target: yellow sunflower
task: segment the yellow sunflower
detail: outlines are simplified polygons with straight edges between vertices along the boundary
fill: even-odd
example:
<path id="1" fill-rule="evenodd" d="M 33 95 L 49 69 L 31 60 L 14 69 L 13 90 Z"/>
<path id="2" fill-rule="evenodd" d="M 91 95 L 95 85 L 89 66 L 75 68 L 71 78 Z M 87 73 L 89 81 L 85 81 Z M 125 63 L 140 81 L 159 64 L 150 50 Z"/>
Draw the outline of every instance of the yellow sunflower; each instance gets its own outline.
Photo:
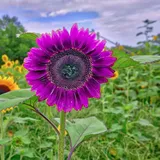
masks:
<path id="1" fill-rule="evenodd" d="M 12 76 L 14 75 L 10 72 L 7 72 L 7 75 L 11 77 Z"/>
<path id="2" fill-rule="evenodd" d="M 19 87 L 14 81 L 13 77 L 8 77 L 10 78 L 4 77 L 3 79 L 0 75 L 0 94 L 1 94 L 14 90 L 18 90 L 19 88 Z"/>
<path id="3" fill-rule="evenodd" d="M 17 72 L 21 73 L 22 72 L 22 68 L 20 66 L 16 66 L 15 69 Z"/>
<path id="4" fill-rule="evenodd" d="M 120 50 L 124 50 L 124 47 L 120 45 L 121 46 L 118 46 L 119 51 Z"/>
<path id="5" fill-rule="evenodd" d="M 156 41 L 158 38 L 158 36 L 153 36 L 153 40 Z"/>
<path id="6" fill-rule="evenodd" d="M 8 77 L 10 78 L 4 77 L 3 79 L 0 75 L 0 95 L 13 90 L 18 90 L 19 88 L 19 87 L 14 81 L 13 77 Z M 13 107 L 9 107 L 11 108 L 8 108 L 4 110 L 1 111 L 1 113 L 7 113 L 5 112 L 13 110 Z"/>
<path id="7" fill-rule="evenodd" d="M 6 69 L 6 65 L 4 64 L 5 65 L 1 65 L 1 69 Z"/>
<path id="8" fill-rule="evenodd" d="M 13 61 L 10 62 L 14 65 L 15 62 Z"/>
<path id="9" fill-rule="evenodd" d="M 118 71 L 115 71 L 114 74 L 113 78 L 112 76 L 111 78 L 112 80 L 117 79 L 119 75 Z"/>
<path id="10" fill-rule="evenodd" d="M 8 57 L 5 53 L 3 56 L 2 54 L 2 60 L 3 62 L 7 62 L 9 58 Z"/>
<path id="11" fill-rule="evenodd" d="M 5 64 L 6 67 L 8 68 L 12 68 L 13 67 L 13 63 L 11 61 L 7 61 Z"/>
<path id="12" fill-rule="evenodd" d="M 20 63 L 19 62 L 17 59 L 15 62 L 16 65 Z"/>

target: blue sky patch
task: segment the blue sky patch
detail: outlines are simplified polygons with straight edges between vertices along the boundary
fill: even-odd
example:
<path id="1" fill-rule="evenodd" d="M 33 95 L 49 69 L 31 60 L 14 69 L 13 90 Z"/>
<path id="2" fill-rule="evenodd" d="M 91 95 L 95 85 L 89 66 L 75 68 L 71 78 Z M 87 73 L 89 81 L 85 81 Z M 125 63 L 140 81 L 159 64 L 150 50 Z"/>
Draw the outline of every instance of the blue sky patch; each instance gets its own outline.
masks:
<path id="1" fill-rule="evenodd" d="M 52 17 L 52 16 L 43 17 L 39 17 L 31 19 L 31 21 L 46 22 L 63 22 L 78 21 L 92 19 L 98 18 L 99 16 L 97 12 L 68 12 L 70 13 L 66 13 L 65 15 L 57 15 Z"/>

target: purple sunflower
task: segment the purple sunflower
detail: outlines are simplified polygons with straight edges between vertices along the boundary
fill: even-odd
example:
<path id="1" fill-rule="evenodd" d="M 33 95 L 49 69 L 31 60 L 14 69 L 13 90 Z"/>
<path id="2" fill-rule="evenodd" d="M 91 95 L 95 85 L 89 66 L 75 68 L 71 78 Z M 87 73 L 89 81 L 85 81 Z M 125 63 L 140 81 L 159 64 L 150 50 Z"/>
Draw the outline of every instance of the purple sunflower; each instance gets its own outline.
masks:
<path id="1" fill-rule="evenodd" d="M 104 51 L 105 41 L 96 40 L 96 33 L 89 33 L 89 30 L 82 28 L 78 29 L 77 23 L 71 27 L 70 33 L 65 29 L 56 31 L 52 31 L 52 34 L 42 34 L 36 41 L 39 47 L 40 48 L 32 48 L 28 54 L 28 56 L 24 61 L 24 67 L 29 71 L 26 77 L 28 83 L 31 87 L 32 91 L 35 91 L 40 101 L 46 100 L 46 103 L 50 106 L 56 105 L 59 112 L 60 111 L 69 112 L 74 108 L 76 111 L 81 110 L 83 106 L 87 108 L 88 106 L 88 98 L 100 98 L 100 83 L 106 83 L 108 78 L 114 77 L 114 70 L 111 68 L 116 60 L 116 58 L 112 56 L 112 51 Z"/>

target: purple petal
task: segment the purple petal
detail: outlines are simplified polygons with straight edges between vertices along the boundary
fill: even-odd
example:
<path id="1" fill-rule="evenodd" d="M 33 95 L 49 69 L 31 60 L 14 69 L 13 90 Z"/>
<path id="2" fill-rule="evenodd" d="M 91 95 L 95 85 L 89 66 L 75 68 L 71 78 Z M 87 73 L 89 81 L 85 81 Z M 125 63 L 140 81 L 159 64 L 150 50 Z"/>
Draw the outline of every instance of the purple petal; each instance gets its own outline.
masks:
<path id="1" fill-rule="evenodd" d="M 55 87 L 54 90 L 52 90 L 50 95 L 48 96 L 47 103 L 49 106 L 53 106 L 55 103 L 58 96 L 58 91 L 60 91 L 56 88 L 58 87 Z"/>
<path id="2" fill-rule="evenodd" d="M 76 91 L 74 95 L 75 100 L 73 101 L 75 102 L 74 105 L 74 109 L 78 111 L 82 109 L 82 105 L 80 97 L 77 91 Z"/>
<path id="3" fill-rule="evenodd" d="M 101 83 L 105 83 L 108 82 L 107 78 L 103 77 L 100 77 L 93 75 L 93 77 L 97 82 L 101 84 Z"/>
<path id="4" fill-rule="evenodd" d="M 45 60 L 48 59 L 46 60 L 50 59 L 50 55 L 52 55 L 52 53 L 46 52 L 45 52 L 40 48 L 33 48 L 35 47 L 31 48 L 30 52 L 31 52 L 36 56 L 41 57 L 41 59 Z"/>
<path id="5" fill-rule="evenodd" d="M 81 103 L 85 106 L 84 107 L 88 108 L 88 98 L 86 93 L 84 89 L 85 88 L 81 88 L 76 92 L 78 92 L 80 99 Z"/>
<path id="6" fill-rule="evenodd" d="M 87 45 L 86 42 L 88 38 L 89 34 L 89 30 L 87 28 L 86 30 L 82 30 L 81 36 L 76 37 L 80 40 L 78 41 L 81 41 L 79 44 L 78 48 L 81 50 L 83 50 L 86 46 Z"/>
<path id="7" fill-rule="evenodd" d="M 80 49 L 78 48 L 81 48 L 78 46 L 82 45 L 80 44 L 84 42 L 84 28 L 80 28 L 76 39 L 74 44 L 76 48 Z"/>
<path id="8" fill-rule="evenodd" d="M 100 84 L 94 79 L 92 78 L 86 83 L 86 87 L 89 92 L 89 93 L 93 96 L 91 97 L 100 98 Z"/>
<path id="9" fill-rule="evenodd" d="M 114 70 L 113 70 L 110 68 L 105 67 L 101 68 L 93 67 L 93 73 L 97 76 L 109 78 L 113 76 L 114 74 Z"/>
<path id="10" fill-rule="evenodd" d="M 95 56 L 99 55 L 101 53 L 105 46 L 106 42 L 107 41 L 103 40 L 102 41 L 98 43 L 94 50 L 88 53 L 90 55 L 94 57 Z"/>
<path id="11" fill-rule="evenodd" d="M 100 56 L 103 57 L 107 57 L 112 55 L 114 53 L 110 50 L 106 51 L 101 52 Z"/>
<path id="12" fill-rule="evenodd" d="M 32 80 L 39 79 L 46 75 L 47 74 L 46 71 L 30 71 L 26 76 L 27 79 Z"/>
<path id="13" fill-rule="evenodd" d="M 57 33 L 61 31 L 54 32 L 56 31 L 52 31 L 52 44 L 54 44 L 54 47 L 57 49 L 55 50 L 62 51 L 63 48 L 64 50 L 64 46 L 63 46 L 60 38 L 58 34 Z"/>
<path id="14" fill-rule="evenodd" d="M 93 66 L 98 67 L 104 67 L 113 66 L 113 65 L 116 60 L 116 58 L 114 57 L 106 57 L 104 58 L 100 58 L 93 62 Z"/>
<path id="15" fill-rule="evenodd" d="M 77 37 L 78 33 L 78 26 L 76 22 L 72 27 L 70 31 L 71 43 L 74 48 L 75 45 L 75 41 Z"/>
<path id="16" fill-rule="evenodd" d="M 34 71 L 39 71 L 46 70 L 46 64 L 39 63 L 38 61 L 34 60 L 29 57 L 28 57 L 24 59 L 24 66 L 27 70 Z"/>
<path id="17" fill-rule="evenodd" d="M 107 57 L 111 57 L 112 55 L 112 51 L 108 51 L 110 50 L 106 51 L 102 51 L 100 54 L 93 56 L 92 57 L 93 60 L 97 60 L 101 58 Z"/>
<path id="18" fill-rule="evenodd" d="M 36 62 L 41 64 L 45 64 L 49 61 L 49 57 L 48 59 L 41 56 L 37 55 L 36 54 L 32 52 L 28 52 L 28 56 L 31 60 L 32 58 L 32 61 L 36 61 Z"/>
<path id="19" fill-rule="evenodd" d="M 49 36 L 51 35 L 46 34 L 42 34 L 42 36 L 41 37 L 36 39 L 36 41 L 39 47 L 47 53 L 57 52 L 57 48 L 55 47 L 55 43 L 53 42 L 51 37 Z"/>
<path id="20" fill-rule="evenodd" d="M 86 54 L 90 53 L 90 52 L 94 51 L 97 45 L 98 41 L 96 40 L 89 39 L 87 43 L 88 43 L 84 49 L 82 51 Z"/>
<path id="21" fill-rule="evenodd" d="M 51 81 L 49 81 L 47 76 L 46 75 L 38 79 L 32 80 L 31 78 L 31 80 L 26 77 L 26 79 L 29 85 L 35 86 L 36 85 L 41 85 L 42 84 L 46 85 Z"/>
<path id="22" fill-rule="evenodd" d="M 71 111 L 74 105 L 74 91 L 67 91 L 66 95 L 67 99 L 65 111 L 67 112 Z"/>
<path id="23" fill-rule="evenodd" d="M 71 48 L 71 41 L 70 36 L 68 32 L 64 27 L 63 30 L 61 34 L 61 37 L 60 37 L 63 45 L 65 49 Z"/>
<path id="24" fill-rule="evenodd" d="M 39 97 L 39 101 L 42 101 L 48 98 L 48 97 L 51 93 L 51 91 L 52 93 L 55 88 L 55 85 L 51 84 L 53 83 L 48 83 L 45 87 L 44 85 L 39 87 L 38 86 L 37 92 L 36 92 Z M 43 92 L 40 91 L 44 90 L 43 91 Z"/>
<path id="25" fill-rule="evenodd" d="M 67 99 L 66 95 L 66 91 L 62 89 L 59 89 L 59 98 L 57 100 L 56 105 L 57 103 L 57 108 L 59 112 L 63 110 L 64 111 L 65 111 L 66 103 L 66 97 Z"/>

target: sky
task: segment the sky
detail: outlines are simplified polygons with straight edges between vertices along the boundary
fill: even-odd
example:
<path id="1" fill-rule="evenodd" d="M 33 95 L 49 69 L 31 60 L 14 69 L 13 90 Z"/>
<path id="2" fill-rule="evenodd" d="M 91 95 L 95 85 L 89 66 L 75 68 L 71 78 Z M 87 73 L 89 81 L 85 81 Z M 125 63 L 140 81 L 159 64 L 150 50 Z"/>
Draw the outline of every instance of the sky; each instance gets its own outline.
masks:
<path id="1" fill-rule="evenodd" d="M 29 32 L 43 33 L 62 28 L 64 26 L 69 30 L 73 23 L 77 23 L 81 27 L 88 28 L 91 30 L 93 29 L 101 35 L 112 41 L 120 43 L 122 45 L 127 45 L 136 46 L 136 43 L 145 39 L 144 36 L 136 37 L 136 33 L 142 30 L 136 28 L 143 25 L 143 20 L 148 19 L 153 20 L 157 20 L 157 22 L 153 24 L 154 29 L 152 34 L 155 35 L 160 33 L 160 0 L 0 0 L 0 17 L 5 14 L 12 16 L 17 16 L 25 28 Z M 107 46 L 111 46 L 111 43 L 107 42 Z"/>

